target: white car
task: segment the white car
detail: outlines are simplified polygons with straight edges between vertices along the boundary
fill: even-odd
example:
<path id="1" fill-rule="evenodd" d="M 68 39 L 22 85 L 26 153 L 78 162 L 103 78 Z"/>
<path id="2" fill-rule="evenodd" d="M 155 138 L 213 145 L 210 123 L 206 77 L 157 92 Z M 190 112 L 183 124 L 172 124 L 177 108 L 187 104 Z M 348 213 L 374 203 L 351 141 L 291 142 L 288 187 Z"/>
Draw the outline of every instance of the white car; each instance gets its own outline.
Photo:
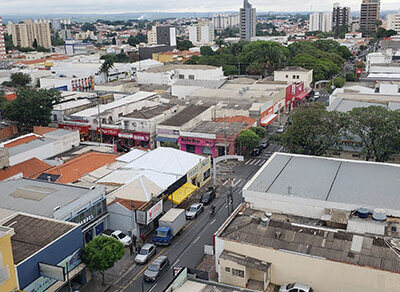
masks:
<path id="1" fill-rule="evenodd" d="M 135 258 L 135 262 L 139 264 L 143 264 L 147 263 L 150 258 L 155 255 L 156 251 L 156 249 L 155 245 L 151 244 L 145 244 L 140 250 L 136 256 Z"/>
<path id="2" fill-rule="evenodd" d="M 318 99 L 320 96 L 320 92 L 315 92 L 314 95 L 314 99 Z"/>
<path id="3" fill-rule="evenodd" d="M 297 283 L 291 283 L 283 285 L 282 285 L 279 290 L 279 292 L 313 292 L 313 289 L 308 285 Z"/>
<path id="4" fill-rule="evenodd" d="M 130 245 L 132 242 L 131 238 L 123 233 L 123 232 L 119 230 L 115 230 L 110 236 L 116 239 L 124 245 L 125 247 Z"/>
<path id="5" fill-rule="evenodd" d="M 280 125 L 280 127 L 279 125 L 276 131 L 276 133 L 283 133 L 285 130 L 286 129 L 284 125 Z"/>

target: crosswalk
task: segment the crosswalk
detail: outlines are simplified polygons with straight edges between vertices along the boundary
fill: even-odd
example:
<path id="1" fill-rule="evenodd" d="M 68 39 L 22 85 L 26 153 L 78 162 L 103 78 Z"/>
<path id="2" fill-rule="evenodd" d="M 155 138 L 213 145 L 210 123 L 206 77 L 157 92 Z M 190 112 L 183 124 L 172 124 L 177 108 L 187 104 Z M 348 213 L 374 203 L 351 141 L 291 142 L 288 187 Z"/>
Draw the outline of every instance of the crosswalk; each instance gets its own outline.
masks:
<path id="1" fill-rule="evenodd" d="M 245 162 L 245 165 L 260 166 L 268 160 L 269 159 L 258 159 L 255 158 L 251 159 Z"/>

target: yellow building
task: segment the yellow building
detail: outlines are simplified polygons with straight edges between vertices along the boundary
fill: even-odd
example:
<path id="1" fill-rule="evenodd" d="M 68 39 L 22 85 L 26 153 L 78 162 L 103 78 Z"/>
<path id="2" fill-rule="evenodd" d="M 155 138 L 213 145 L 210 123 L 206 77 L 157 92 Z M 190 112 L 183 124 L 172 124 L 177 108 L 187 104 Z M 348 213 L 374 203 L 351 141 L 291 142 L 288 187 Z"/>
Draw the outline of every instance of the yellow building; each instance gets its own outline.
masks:
<path id="1" fill-rule="evenodd" d="M 16 274 L 15 270 L 11 244 L 11 236 L 13 233 L 13 229 L 5 227 L 0 227 L 0 291 L 8 292 L 9 291 L 13 291 L 17 289 L 17 285 Z"/>
<path id="2" fill-rule="evenodd" d="M 174 61 L 174 53 L 172 52 L 166 52 L 162 53 L 153 53 L 152 57 L 154 61 L 155 60 L 164 63 L 170 63 Z M 177 55 L 176 53 L 175 55 Z"/>

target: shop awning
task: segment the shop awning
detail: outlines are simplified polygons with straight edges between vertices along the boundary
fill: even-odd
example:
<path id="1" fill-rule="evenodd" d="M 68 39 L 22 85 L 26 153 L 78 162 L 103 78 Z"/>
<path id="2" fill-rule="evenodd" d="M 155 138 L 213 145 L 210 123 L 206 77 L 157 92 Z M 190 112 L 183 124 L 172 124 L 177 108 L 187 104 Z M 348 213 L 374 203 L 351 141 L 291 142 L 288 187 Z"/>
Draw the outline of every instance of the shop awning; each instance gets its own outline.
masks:
<path id="1" fill-rule="evenodd" d="M 192 194 L 198 189 L 198 187 L 187 182 L 184 184 L 178 189 L 169 196 L 169 200 L 173 202 L 174 204 L 178 205 L 182 203 L 184 201 Z"/>
<path id="2" fill-rule="evenodd" d="M 296 97 L 297 100 L 301 100 L 305 98 L 309 93 L 311 91 L 306 90 L 308 91 L 306 91 L 302 93 L 297 96 Z"/>
<path id="3" fill-rule="evenodd" d="M 164 137 L 156 137 L 156 141 L 162 142 L 166 142 L 177 143 L 178 139 L 174 138 Z"/>
<path id="4" fill-rule="evenodd" d="M 262 118 L 261 121 L 261 125 L 263 126 L 267 126 L 272 123 L 276 118 L 277 120 L 278 115 L 277 114 L 273 114 Z"/>

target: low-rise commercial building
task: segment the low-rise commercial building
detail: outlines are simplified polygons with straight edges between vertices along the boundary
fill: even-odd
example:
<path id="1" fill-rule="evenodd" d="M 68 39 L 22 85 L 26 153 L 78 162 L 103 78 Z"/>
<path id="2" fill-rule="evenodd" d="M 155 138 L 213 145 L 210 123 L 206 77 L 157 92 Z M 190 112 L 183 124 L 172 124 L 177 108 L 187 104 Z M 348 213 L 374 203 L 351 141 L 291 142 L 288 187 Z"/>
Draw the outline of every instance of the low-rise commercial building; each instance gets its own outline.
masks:
<path id="1" fill-rule="evenodd" d="M 395 194 L 398 187 L 397 177 L 400 172 L 399 165 L 279 153 L 275 153 L 246 185 L 243 190 L 244 203 L 228 219 L 215 234 L 215 246 L 216 262 L 219 281 L 244 287 L 255 280 L 265 289 L 269 283 L 281 285 L 288 282 L 296 282 L 310 285 L 314 290 L 329 291 L 363 291 L 368 288 L 383 291 L 392 291 L 400 288 L 400 274 L 396 249 L 398 244 L 398 223 L 400 212 L 400 202 Z M 320 277 L 327 274 L 331 277 Z"/>
<path id="2" fill-rule="evenodd" d="M 274 73 L 274 81 L 282 81 L 291 83 L 304 82 L 306 88 L 312 88 L 313 76 L 313 70 L 310 70 L 304 69 L 300 67 L 286 67 L 286 68 L 279 70 L 275 70 Z"/>
<path id="3" fill-rule="evenodd" d="M 0 231 L 10 230 L 7 241 L 11 239 L 12 255 L 12 260 L 9 253 L 2 255 L 3 263 L 2 268 L 7 267 L 7 271 L 3 271 L 3 275 L 9 275 L 6 284 L 10 289 L 1 291 L 13 291 L 13 279 L 17 278 L 19 291 L 56 291 L 64 287 L 68 287 L 68 283 L 67 279 L 70 279 L 71 283 L 76 281 L 80 286 L 85 284 L 90 274 L 86 272 L 85 265 L 81 262 L 80 252 L 83 245 L 81 238 L 82 230 L 79 224 L 55 220 L 37 216 L 17 213 L 1 220 Z"/>
<path id="4" fill-rule="evenodd" d="M 16 291 L 18 287 L 16 273 L 14 265 L 13 253 L 12 249 L 11 240 L 11 236 L 14 235 L 14 231 L 12 228 L 0 226 L 0 287 L 1 291 Z"/>
<path id="5" fill-rule="evenodd" d="M 178 80 L 174 82 L 171 86 L 171 91 L 172 95 L 176 96 L 180 99 L 184 99 L 189 95 L 198 92 L 196 91 L 203 88 L 216 89 L 217 89 L 221 87 L 227 81 L 225 80 L 195 80 L 185 79 L 183 80 Z"/>

